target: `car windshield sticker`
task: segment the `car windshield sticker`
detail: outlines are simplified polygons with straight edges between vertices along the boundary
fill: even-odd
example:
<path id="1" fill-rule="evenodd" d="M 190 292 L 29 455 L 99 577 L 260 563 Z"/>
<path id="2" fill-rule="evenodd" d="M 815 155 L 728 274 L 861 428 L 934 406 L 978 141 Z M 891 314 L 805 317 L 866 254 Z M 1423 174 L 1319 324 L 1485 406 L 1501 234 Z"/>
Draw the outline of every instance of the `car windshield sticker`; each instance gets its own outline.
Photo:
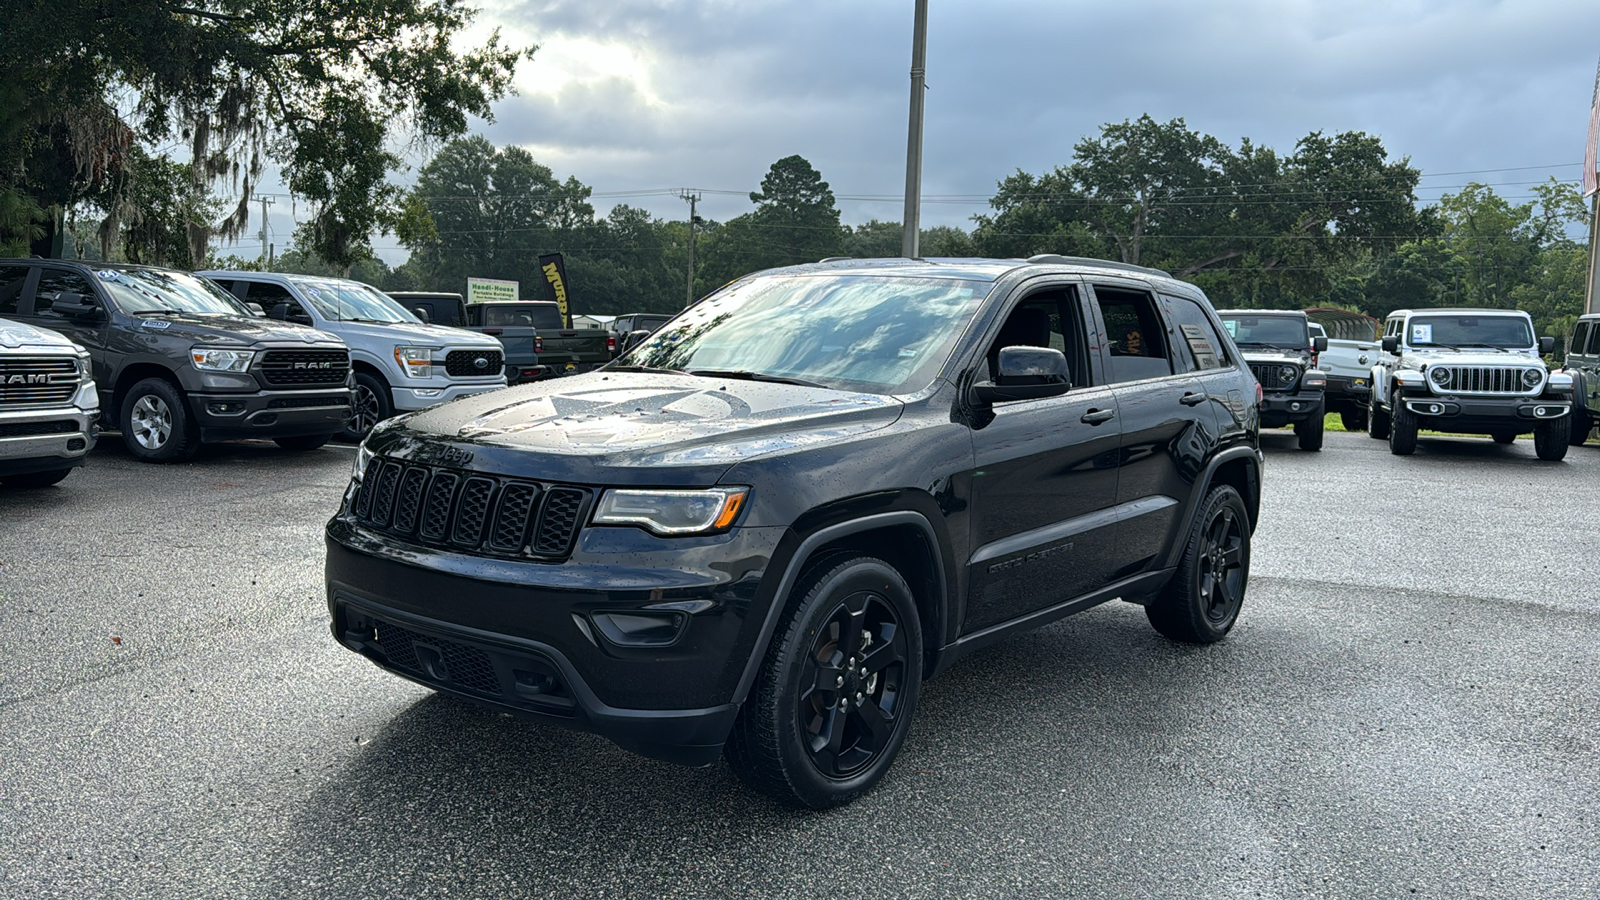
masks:
<path id="1" fill-rule="evenodd" d="M 1411 328 L 1411 339 L 1412 343 L 1432 343 L 1432 328 L 1431 324 L 1413 324 Z"/>
<path id="2" fill-rule="evenodd" d="M 1232 319 L 1224 319 L 1223 322 L 1226 330 L 1231 337 L 1237 337 L 1237 321 Z"/>
<path id="3" fill-rule="evenodd" d="M 99 270 L 96 274 L 103 280 L 113 281 L 118 277 L 118 273 L 114 270 L 104 269 L 106 270 Z"/>
<path id="4" fill-rule="evenodd" d="M 914 358 L 917 354 L 917 350 L 913 348 L 903 348 L 898 351 L 898 356 L 902 358 Z"/>
<path id="5" fill-rule="evenodd" d="M 1214 348 L 1201 327 L 1196 324 L 1182 324 L 1181 329 L 1200 369 L 1219 368 L 1220 363 Z"/>

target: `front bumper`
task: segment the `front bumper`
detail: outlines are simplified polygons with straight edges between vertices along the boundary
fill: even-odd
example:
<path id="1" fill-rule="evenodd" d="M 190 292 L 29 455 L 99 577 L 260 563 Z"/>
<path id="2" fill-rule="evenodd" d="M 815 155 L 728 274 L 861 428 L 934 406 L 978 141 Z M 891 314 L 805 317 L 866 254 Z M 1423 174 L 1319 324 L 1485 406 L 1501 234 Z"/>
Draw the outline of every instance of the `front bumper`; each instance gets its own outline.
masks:
<path id="1" fill-rule="evenodd" d="M 89 451 L 95 446 L 99 409 L 83 409 L 74 406 L 52 410 L 21 410 L 0 412 L 0 475 L 16 475 L 83 466 Z"/>
<path id="2" fill-rule="evenodd" d="M 1326 393 L 1329 399 L 1340 398 L 1346 398 L 1358 400 L 1363 404 L 1367 401 L 1370 391 L 1370 379 L 1362 377 L 1351 377 L 1328 375 Z"/>
<path id="3" fill-rule="evenodd" d="M 188 395 L 191 413 L 200 427 L 202 442 L 299 436 L 337 433 L 343 429 L 351 416 L 353 393 L 349 388 L 292 391 L 264 391 L 253 393 L 192 393 Z"/>
<path id="4" fill-rule="evenodd" d="M 1419 427 L 1430 430 L 1469 433 L 1487 433 L 1514 431 L 1518 434 L 1532 432 L 1539 421 L 1558 419 L 1570 414 L 1572 404 L 1569 398 L 1514 396 L 1491 398 L 1422 394 L 1403 394 L 1399 401 L 1419 417 Z"/>
<path id="5" fill-rule="evenodd" d="M 338 517 L 327 525 L 326 586 L 334 636 L 341 644 L 391 672 L 427 686 L 548 723 L 597 733 L 636 753 L 678 763 L 702 765 L 715 761 L 738 710 L 735 694 L 763 622 L 765 604 L 757 600 L 766 567 L 785 529 L 745 528 L 706 538 L 662 539 L 633 528 L 586 528 L 568 561 L 559 564 L 492 558 L 411 544 Z"/>
<path id="6" fill-rule="evenodd" d="M 395 387 L 391 389 L 394 409 L 401 412 L 415 411 L 460 398 L 503 388 L 506 384 L 498 380 L 474 383 L 450 383 L 439 386 L 415 388 L 411 387 Z"/>
<path id="7" fill-rule="evenodd" d="M 1303 390 L 1288 392 L 1264 392 L 1260 408 L 1261 425 L 1268 428 L 1281 427 L 1291 423 L 1307 421 L 1325 413 L 1325 394 L 1319 390 Z"/>

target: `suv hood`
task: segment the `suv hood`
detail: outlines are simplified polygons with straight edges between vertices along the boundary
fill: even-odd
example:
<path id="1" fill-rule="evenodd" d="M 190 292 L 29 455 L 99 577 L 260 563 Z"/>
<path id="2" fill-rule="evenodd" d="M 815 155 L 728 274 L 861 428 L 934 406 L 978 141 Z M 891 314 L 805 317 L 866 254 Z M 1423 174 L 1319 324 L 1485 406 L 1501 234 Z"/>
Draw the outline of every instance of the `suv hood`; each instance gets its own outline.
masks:
<path id="1" fill-rule="evenodd" d="M 1427 364 L 1441 364 L 1479 366 L 1514 366 L 1543 365 L 1542 361 L 1533 348 L 1503 351 L 1470 348 L 1461 350 L 1444 350 L 1440 349 L 1420 350 L 1407 349 L 1400 359 L 1400 366 L 1407 368 L 1420 368 Z"/>
<path id="2" fill-rule="evenodd" d="M 76 347 L 69 339 L 58 333 L 34 327 L 23 323 L 0 319 L 0 348 L 15 349 L 26 347 L 76 351 Z"/>
<path id="3" fill-rule="evenodd" d="M 501 350 L 501 344 L 493 337 L 455 327 L 415 323 L 377 323 L 343 321 L 329 324 L 337 327 L 341 333 L 353 342 L 368 340 L 376 344 L 386 341 L 408 343 L 416 346 L 463 347 Z"/>
<path id="4" fill-rule="evenodd" d="M 186 338 L 197 344 L 224 346 L 232 345 L 247 346 L 260 342 L 289 342 L 307 344 L 327 344 L 343 347 L 345 342 L 338 337 L 310 327 L 267 318 L 236 316 L 207 316 L 187 314 L 148 316 L 129 313 L 134 329 L 161 333 L 168 336 Z"/>
<path id="5" fill-rule="evenodd" d="M 406 416 L 374 435 L 372 450 L 402 456 L 416 439 L 441 438 L 475 455 L 474 469 L 585 483 L 684 483 L 684 478 L 709 484 L 730 465 L 756 456 L 846 440 L 887 427 L 898 419 L 904 406 L 892 397 L 789 385 L 707 377 L 599 371 L 480 394 Z"/>

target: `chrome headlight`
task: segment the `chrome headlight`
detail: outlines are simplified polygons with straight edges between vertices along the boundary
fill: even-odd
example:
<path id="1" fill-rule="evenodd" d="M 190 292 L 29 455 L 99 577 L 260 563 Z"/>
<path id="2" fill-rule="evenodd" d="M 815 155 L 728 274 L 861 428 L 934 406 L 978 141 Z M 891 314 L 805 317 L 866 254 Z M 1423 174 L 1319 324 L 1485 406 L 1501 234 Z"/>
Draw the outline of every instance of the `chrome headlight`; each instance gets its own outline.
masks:
<path id="1" fill-rule="evenodd" d="M 1451 379 L 1451 370 L 1444 366 L 1434 366 L 1429 369 L 1428 374 L 1431 381 L 1436 385 L 1440 387 L 1447 387 Z"/>
<path id="2" fill-rule="evenodd" d="M 431 360 L 434 349 L 429 347 L 395 346 L 393 352 L 397 363 L 408 376 L 415 378 L 429 378 L 432 374 Z"/>
<path id="3" fill-rule="evenodd" d="M 1528 368 L 1523 371 L 1522 376 L 1522 382 L 1526 388 L 1531 389 L 1539 385 L 1543 379 L 1544 375 L 1544 370 L 1537 368 Z"/>
<path id="4" fill-rule="evenodd" d="M 352 475 L 352 480 L 361 481 L 368 466 L 375 456 L 374 452 L 369 449 L 365 440 L 357 447 Z"/>
<path id="5" fill-rule="evenodd" d="M 717 533 L 728 529 L 733 523 L 744 505 L 749 489 L 745 487 L 728 487 L 705 490 L 643 490 L 621 489 L 606 491 L 598 504 L 593 522 L 597 525 L 637 525 L 661 536 L 680 536 Z"/>
<path id="6" fill-rule="evenodd" d="M 1281 383 L 1286 385 L 1294 382 L 1298 376 L 1299 371 L 1295 366 L 1281 366 L 1278 375 L 1278 379 Z"/>
<path id="7" fill-rule="evenodd" d="M 91 380 L 93 376 L 91 358 L 87 352 L 80 352 L 77 357 L 77 372 L 80 382 L 85 382 Z"/>
<path id="8" fill-rule="evenodd" d="M 194 348 L 191 352 L 191 359 L 195 368 L 202 370 L 242 373 L 247 371 L 255 356 L 255 351 Z"/>

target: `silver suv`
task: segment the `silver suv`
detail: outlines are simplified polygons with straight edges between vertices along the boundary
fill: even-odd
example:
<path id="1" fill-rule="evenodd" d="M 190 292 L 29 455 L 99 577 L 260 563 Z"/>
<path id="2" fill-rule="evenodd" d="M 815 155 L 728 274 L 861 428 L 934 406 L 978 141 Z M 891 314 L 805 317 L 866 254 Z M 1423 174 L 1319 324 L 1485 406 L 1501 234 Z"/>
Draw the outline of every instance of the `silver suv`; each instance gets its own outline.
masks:
<path id="1" fill-rule="evenodd" d="M 45 487 L 63 480 L 73 468 L 82 466 L 95 441 L 95 422 L 99 415 L 98 393 L 92 377 L 89 354 L 61 335 L 20 323 L 0 319 L 0 483 L 9 488 Z"/>
<path id="2" fill-rule="evenodd" d="M 1553 350 L 1553 337 L 1535 338 L 1531 317 L 1521 310 L 1454 308 L 1393 311 L 1388 317 L 1381 342 L 1382 352 L 1373 368 L 1368 433 L 1372 438 L 1387 439 L 1392 453 L 1406 456 L 1414 452 L 1420 429 L 1489 435 L 1498 443 L 1511 444 L 1519 434 L 1533 433 L 1538 458 L 1557 462 L 1566 455 L 1571 421 L 1572 376 L 1549 372 L 1541 356 Z"/>
<path id="3" fill-rule="evenodd" d="M 465 396 L 506 387 L 503 347 L 495 338 L 461 329 L 426 324 L 397 302 L 368 284 L 340 278 L 242 271 L 200 271 L 242 301 L 259 305 L 268 316 L 308 325 L 339 335 L 349 346 L 356 384 L 355 411 L 343 437 L 360 441 L 375 424 L 402 412 L 414 411 Z"/>

